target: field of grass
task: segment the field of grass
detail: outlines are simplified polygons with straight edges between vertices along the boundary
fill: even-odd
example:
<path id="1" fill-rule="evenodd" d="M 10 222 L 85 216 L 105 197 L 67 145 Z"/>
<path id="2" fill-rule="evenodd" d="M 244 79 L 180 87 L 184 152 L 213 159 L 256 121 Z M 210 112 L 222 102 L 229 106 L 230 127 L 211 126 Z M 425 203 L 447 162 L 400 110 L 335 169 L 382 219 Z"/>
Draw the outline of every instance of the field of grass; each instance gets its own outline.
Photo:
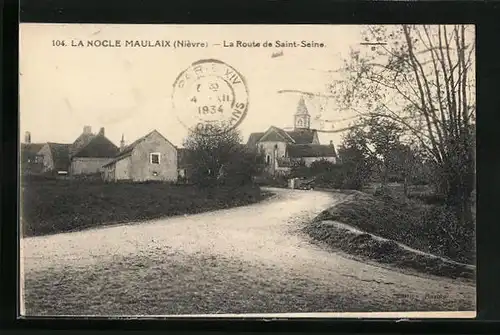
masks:
<path id="1" fill-rule="evenodd" d="M 209 189 L 201 189 L 191 185 L 177 185 L 165 183 L 105 183 L 98 181 L 86 181 L 42 178 L 38 179 L 31 178 L 21 181 L 21 224 L 23 236 L 28 237 L 80 230 L 110 224 L 145 220 L 178 215 L 189 214 L 244 205 L 257 202 L 269 195 L 261 191 L 259 187 L 251 185 L 243 187 L 224 187 Z"/>
<path id="2" fill-rule="evenodd" d="M 316 240 L 321 241 L 349 253 L 370 258 L 380 262 L 413 269 L 437 275 L 473 278 L 474 274 L 469 267 L 451 263 L 456 262 L 473 265 L 475 260 L 474 234 L 463 229 L 456 224 L 452 214 L 443 206 L 425 204 L 421 201 L 408 199 L 404 200 L 383 196 L 375 196 L 357 191 L 345 191 L 350 194 L 346 201 L 324 211 L 310 225 L 305 228 L 306 232 Z M 453 262 L 443 262 L 438 258 L 431 258 L 411 252 L 400 247 L 399 243 L 420 251 L 448 259 Z M 365 233 L 355 234 L 332 225 L 332 221 L 344 223 Z M 370 234 L 381 237 L 388 240 L 376 240 Z"/>

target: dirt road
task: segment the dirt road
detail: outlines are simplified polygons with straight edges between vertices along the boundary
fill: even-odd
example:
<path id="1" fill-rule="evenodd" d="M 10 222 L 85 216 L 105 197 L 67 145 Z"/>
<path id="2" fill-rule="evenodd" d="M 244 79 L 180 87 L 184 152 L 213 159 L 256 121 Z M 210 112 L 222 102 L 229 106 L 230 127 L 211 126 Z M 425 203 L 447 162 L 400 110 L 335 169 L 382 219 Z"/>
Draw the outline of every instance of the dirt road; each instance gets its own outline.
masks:
<path id="1" fill-rule="evenodd" d="M 474 310 L 475 288 L 467 283 L 440 278 L 409 275 L 396 271 L 362 263 L 312 244 L 298 230 L 300 226 L 337 201 L 342 200 L 340 195 L 313 191 L 274 190 L 276 197 L 254 205 L 187 216 L 57 235 L 24 239 L 21 244 L 23 265 L 26 315 L 113 315 L 120 314 L 135 315 L 237 313 L 414 311 L 439 311 Z"/>

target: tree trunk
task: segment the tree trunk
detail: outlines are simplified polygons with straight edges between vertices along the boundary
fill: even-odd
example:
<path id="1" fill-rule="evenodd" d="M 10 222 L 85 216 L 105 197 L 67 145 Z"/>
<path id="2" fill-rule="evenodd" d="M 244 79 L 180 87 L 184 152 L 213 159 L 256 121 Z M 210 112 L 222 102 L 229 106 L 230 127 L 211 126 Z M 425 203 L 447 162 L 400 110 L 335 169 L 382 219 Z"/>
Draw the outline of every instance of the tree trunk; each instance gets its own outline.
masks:
<path id="1" fill-rule="evenodd" d="M 404 177 L 404 196 L 407 197 L 408 197 L 408 179 L 406 175 Z"/>
<path id="2" fill-rule="evenodd" d="M 387 188 L 387 175 L 388 169 L 386 165 L 385 160 L 381 165 L 381 169 L 380 173 L 381 177 L 381 187 L 382 191 L 385 191 Z"/>
<path id="3" fill-rule="evenodd" d="M 473 174 L 469 171 L 465 172 L 455 173 L 450 176 L 446 198 L 447 205 L 454 209 L 459 225 L 464 228 L 473 229 L 473 223 L 472 208 Z"/>

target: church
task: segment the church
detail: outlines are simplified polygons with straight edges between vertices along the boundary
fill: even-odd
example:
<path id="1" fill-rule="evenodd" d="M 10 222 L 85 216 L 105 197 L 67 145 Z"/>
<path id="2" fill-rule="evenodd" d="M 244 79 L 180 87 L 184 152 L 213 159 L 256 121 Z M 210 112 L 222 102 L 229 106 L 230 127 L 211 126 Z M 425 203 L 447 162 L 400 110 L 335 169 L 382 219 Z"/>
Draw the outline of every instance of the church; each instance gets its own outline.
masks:
<path id="1" fill-rule="evenodd" d="M 309 167 L 314 161 L 321 160 L 326 160 L 337 164 L 337 155 L 332 141 L 327 145 L 321 144 L 318 137 L 318 133 L 316 129 L 311 129 L 311 117 L 309 113 L 303 97 L 301 97 L 298 103 L 297 109 L 294 115 L 294 129 L 290 131 L 284 130 L 275 126 L 271 126 L 268 130 L 264 132 L 252 133 L 249 138 L 247 144 L 249 148 L 263 153 L 265 157 L 266 171 L 269 175 L 285 174 L 289 172 L 294 162 L 302 161 Z"/>

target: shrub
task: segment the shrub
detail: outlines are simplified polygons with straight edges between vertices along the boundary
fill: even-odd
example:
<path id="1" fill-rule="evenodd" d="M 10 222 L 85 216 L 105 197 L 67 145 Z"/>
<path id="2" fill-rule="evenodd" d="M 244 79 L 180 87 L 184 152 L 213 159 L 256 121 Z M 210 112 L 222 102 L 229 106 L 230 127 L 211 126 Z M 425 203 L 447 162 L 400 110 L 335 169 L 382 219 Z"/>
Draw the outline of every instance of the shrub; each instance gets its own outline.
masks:
<path id="1" fill-rule="evenodd" d="M 330 220 L 342 222 L 366 232 L 397 241 L 419 250 L 450 258 L 458 262 L 471 263 L 475 257 L 474 246 L 474 232 L 472 228 L 460 226 L 454 214 L 449 208 L 439 205 L 427 205 L 392 194 L 389 189 L 379 190 L 376 197 L 360 192 L 355 191 L 348 200 L 319 214 L 315 221 Z"/>
<path id="2" fill-rule="evenodd" d="M 470 226 L 460 226 L 453 211 L 445 206 L 431 206 L 426 210 L 421 219 L 422 229 L 421 233 L 436 250 L 438 254 L 444 255 L 460 262 L 469 263 L 473 261 L 475 256 L 474 247 L 474 232 Z"/>

